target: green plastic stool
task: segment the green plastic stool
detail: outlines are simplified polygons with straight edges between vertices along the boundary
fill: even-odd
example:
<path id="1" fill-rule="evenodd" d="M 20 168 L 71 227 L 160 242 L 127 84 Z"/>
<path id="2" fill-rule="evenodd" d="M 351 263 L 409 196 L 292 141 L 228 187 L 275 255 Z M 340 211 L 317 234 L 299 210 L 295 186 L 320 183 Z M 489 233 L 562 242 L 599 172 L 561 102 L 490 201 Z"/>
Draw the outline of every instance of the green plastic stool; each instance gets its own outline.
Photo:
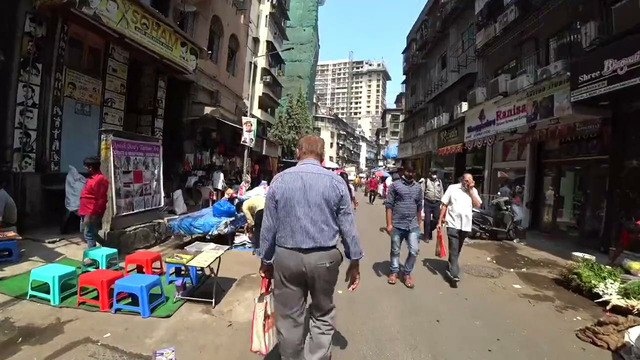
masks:
<path id="1" fill-rule="evenodd" d="M 84 250 L 83 255 L 83 262 L 82 270 L 83 272 L 87 270 L 92 271 L 98 269 L 116 269 L 119 267 L 118 250 L 113 248 L 105 247 L 95 247 L 88 249 Z M 86 266 L 84 263 L 84 259 L 90 259 L 98 262 L 98 267 L 92 266 Z M 109 262 L 115 260 L 115 265 L 108 267 Z"/>
<path id="2" fill-rule="evenodd" d="M 65 265 L 55 264 L 48 264 L 31 270 L 30 275 L 27 298 L 28 300 L 32 295 L 42 298 L 50 300 L 51 305 L 56 306 L 60 304 L 61 298 L 70 294 L 75 294 L 77 287 L 77 275 L 75 267 Z M 33 280 L 41 281 L 49 284 L 50 292 L 49 294 L 33 290 L 32 287 Z M 61 294 L 61 287 L 64 281 L 74 280 L 74 287 Z"/>

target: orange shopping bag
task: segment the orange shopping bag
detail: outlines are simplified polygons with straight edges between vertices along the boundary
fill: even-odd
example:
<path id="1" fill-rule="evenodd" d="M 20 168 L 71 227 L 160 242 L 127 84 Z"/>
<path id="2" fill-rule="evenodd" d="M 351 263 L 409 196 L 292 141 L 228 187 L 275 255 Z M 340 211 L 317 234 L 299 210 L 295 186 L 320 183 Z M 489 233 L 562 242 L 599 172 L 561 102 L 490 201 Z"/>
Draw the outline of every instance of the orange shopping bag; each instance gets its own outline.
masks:
<path id="1" fill-rule="evenodd" d="M 445 244 L 443 232 L 437 229 L 432 232 L 437 236 L 435 252 L 435 256 L 442 258 L 445 258 L 447 255 L 446 246 Z"/>
<path id="2" fill-rule="evenodd" d="M 271 279 L 262 278 L 259 296 L 256 298 L 252 322 L 251 339 L 251 351 L 263 355 L 267 355 L 277 343 L 277 334 L 275 324 L 275 315 L 272 292 L 273 290 Z"/>

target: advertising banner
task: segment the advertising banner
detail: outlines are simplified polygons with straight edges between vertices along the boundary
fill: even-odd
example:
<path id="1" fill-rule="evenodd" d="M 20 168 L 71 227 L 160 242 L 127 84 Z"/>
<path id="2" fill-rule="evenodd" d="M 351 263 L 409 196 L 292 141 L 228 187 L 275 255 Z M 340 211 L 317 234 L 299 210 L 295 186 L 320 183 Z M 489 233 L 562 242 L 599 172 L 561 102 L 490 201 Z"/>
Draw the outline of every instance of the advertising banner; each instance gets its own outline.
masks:
<path id="1" fill-rule="evenodd" d="M 241 140 L 241 144 L 251 147 L 253 147 L 255 143 L 256 137 L 256 119 L 249 117 L 242 117 L 243 130 Z"/>
<path id="2" fill-rule="evenodd" d="M 571 75 L 571 101 L 578 101 L 597 96 L 634 85 L 640 84 L 640 35 L 629 36 L 597 49 L 581 59 L 572 64 Z"/>
<path id="3" fill-rule="evenodd" d="M 77 6 L 84 14 L 134 40 L 154 52 L 166 57 L 173 62 L 192 72 L 196 69 L 199 51 L 196 46 L 165 24 L 150 14 L 142 7 L 131 0 L 93 0 L 95 1 L 79 2 Z"/>
<path id="4" fill-rule="evenodd" d="M 111 157 L 113 169 L 112 191 L 114 192 L 114 209 L 115 215 L 122 215 L 157 208 L 164 205 L 164 199 L 162 185 L 162 147 L 159 143 L 138 141 L 113 137 L 111 141 Z"/>
<path id="5" fill-rule="evenodd" d="M 85 103 L 101 106 L 102 81 L 83 74 L 79 72 L 66 68 L 65 85 L 65 89 L 64 96 Z"/>
<path id="6" fill-rule="evenodd" d="M 496 119 L 496 105 L 490 101 L 467 111 L 465 115 L 465 131 L 464 142 L 479 139 L 496 134 L 495 133 Z"/>

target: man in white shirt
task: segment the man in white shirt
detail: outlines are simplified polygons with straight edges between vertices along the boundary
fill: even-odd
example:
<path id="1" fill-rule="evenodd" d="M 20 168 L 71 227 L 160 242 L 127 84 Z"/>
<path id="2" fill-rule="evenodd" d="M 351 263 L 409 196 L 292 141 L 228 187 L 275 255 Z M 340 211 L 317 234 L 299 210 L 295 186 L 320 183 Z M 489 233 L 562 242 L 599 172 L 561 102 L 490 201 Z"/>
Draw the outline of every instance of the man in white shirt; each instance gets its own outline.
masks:
<path id="1" fill-rule="evenodd" d="M 472 219 L 473 207 L 477 208 L 481 206 L 482 202 L 475 187 L 475 183 L 471 174 L 466 173 L 460 178 L 460 182 L 449 186 L 446 191 L 441 200 L 442 204 L 441 211 L 437 226 L 439 231 L 442 227 L 443 221 L 446 221 L 448 241 L 449 243 L 449 274 L 451 278 L 451 286 L 455 288 L 460 280 L 459 275 L 459 266 L 458 259 L 465 239 L 468 235 L 472 228 Z"/>

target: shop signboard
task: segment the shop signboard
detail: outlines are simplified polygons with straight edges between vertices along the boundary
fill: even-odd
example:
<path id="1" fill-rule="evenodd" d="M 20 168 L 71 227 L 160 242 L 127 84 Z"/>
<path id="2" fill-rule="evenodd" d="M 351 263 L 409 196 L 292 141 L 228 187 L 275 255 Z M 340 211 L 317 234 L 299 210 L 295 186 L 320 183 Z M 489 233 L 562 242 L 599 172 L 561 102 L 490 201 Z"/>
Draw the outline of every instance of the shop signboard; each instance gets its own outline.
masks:
<path id="1" fill-rule="evenodd" d="M 65 84 L 65 88 L 64 96 L 85 103 L 101 106 L 102 81 L 76 71 L 66 68 Z"/>
<path id="2" fill-rule="evenodd" d="M 440 148 L 456 144 L 461 144 L 464 140 L 464 122 L 457 125 L 440 131 L 439 130 L 437 139 L 438 141 L 437 145 L 439 149 Z"/>
<path id="3" fill-rule="evenodd" d="M 406 142 L 404 143 L 400 143 L 398 147 L 398 156 L 397 156 L 399 159 L 411 157 L 413 155 L 412 148 L 412 143 L 410 142 Z"/>
<path id="4" fill-rule="evenodd" d="M 640 35 L 634 35 L 625 37 L 609 45 L 597 49 L 572 64 L 571 73 L 571 101 L 574 102 L 605 94 L 634 85 L 640 84 Z"/>
<path id="5" fill-rule="evenodd" d="M 253 147 L 256 142 L 256 119 L 251 117 L 242 117 L 242 128 L 243 128 L 241 140 L 241 144 L 249 147 Z"/>
<path id="6" fill-rule="evenodd" d="M 77 7 L 85 15 L 134 40 L 145 47 L 192 72 L 196 69 L 199 52 L 197 46 L 151 14 L 133 0 L 95 0 L 97 1 L 78 2 Z"/>
<path id="7" fill-rule="evenodd" d="M 486 102 L 481 105 L 467 111 L 465 115 L 465 129 L 464 142 L 479 139 L 496 134 L 495 133 L 496 119 L 496 105 L 491 102 Z"/>
<path id="8" fill-rule="evenodd" d="M 162 185 L 162 146 L 156 142 L 137 141 L 113 137 L 111 143 L 112 186 L 114 205 L 114 212 L 116 216 L 157 208 L 163 206 L 164 199 Z"/>

